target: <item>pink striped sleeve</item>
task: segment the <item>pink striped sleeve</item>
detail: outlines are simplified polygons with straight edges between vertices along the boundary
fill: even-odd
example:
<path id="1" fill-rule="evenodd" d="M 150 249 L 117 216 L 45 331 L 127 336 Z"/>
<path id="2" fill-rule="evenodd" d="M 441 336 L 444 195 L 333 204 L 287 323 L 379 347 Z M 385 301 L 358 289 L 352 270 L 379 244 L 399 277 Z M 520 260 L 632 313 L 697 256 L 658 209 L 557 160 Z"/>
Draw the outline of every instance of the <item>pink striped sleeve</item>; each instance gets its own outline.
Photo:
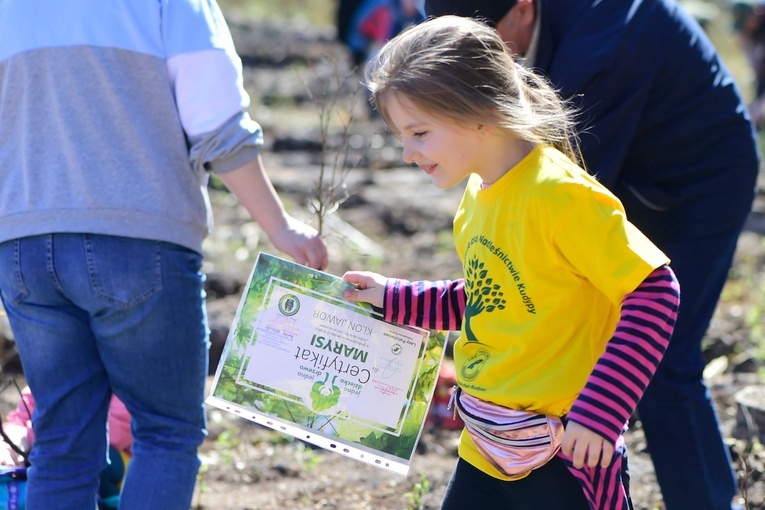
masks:
<path id="1" fill-rule="evenodd" d="M 592 509 L 603 510 L 625 510 L 630 507 L 624 483 L 629 481 L 623 478 L 622 465 L 626 451 L 623 439 L 621 436 L 616 442 L 614 454 L 612 461 L 608 467 L 604 468 L 599 465 L 593 468 L 586 466 L 579 468 L 574 467 L 571 458 L 566 456 L 561 450 L 556 455 L 562 459 L 569 471 L 579 482 Z"/>
<path id="2" fill-rule="evenodd" d="M 384 294 L 383 315 L 384 319 L 390 322 L 440 330 L 460 330 L 466 301 L 464 286 L 464 280 L 420 281 L 414 282 L 398 279 L 388 279 Z"/>
<path id="3" fill-rule="evenodd" d="M 567 418 L 582 425 L 615 443 L 645 390 L 665 352 L 673 330 L 679 304 L 679 285 L 673 271 L 667 266 L 662 266 L 651 273 L 636 290 L 626 296 L 622 302 L 621 315 L 614 334 L 569 413 Z"/>

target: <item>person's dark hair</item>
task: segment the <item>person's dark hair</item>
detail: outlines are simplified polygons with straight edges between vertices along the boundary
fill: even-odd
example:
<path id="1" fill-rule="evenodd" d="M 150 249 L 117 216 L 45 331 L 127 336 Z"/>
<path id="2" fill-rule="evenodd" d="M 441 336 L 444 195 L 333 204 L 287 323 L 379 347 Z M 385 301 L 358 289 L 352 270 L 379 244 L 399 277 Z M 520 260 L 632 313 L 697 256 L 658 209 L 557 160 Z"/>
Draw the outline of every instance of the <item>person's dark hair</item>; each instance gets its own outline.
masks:
<path id="1" fill-rule="evenodd" d="M 535 145 L 552 145 L 568 155 L 572 160 L 582 164 L 574 129 L 573 114 L 545 79 L 517 63 L 495 30 L 483 23 L 467 18 L 452 16 L 443 16 L 427 20 L 406 30 L 387 43 L 366 66 L 365 84 L 371 93 L 371 100 L 390 129 L 397 134 L 386 107 L 386 99 L 392 95 L 403 96 L 418 108 L 432 116 L 460 124 L 493 125 Z"/>
<path id="2" fill-rule="evenodd" d="M 427 16 L 431 16 L 454 15 L 479 19 L 484 19 L 490 22 L 489 24 L 495 26 L 509 11 L 517 2 L 517 0 L 426 0 L 424 6 L 424 11 Z"/>

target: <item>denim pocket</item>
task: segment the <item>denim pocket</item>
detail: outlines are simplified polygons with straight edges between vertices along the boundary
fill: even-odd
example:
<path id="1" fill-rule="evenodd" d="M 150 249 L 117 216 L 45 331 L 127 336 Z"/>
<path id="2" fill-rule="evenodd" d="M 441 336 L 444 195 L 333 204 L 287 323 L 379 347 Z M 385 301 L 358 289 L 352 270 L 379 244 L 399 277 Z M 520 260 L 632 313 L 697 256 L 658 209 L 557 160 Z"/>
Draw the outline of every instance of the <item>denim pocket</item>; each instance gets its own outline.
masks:
<path id="1" fill-rule="evenodd" d="M 128 308 L 142 303 L 162 290 L 162 243 L 158 241 L 100 235 L 84 235 L 84 244 L 91 287 L 95 295 L 115 306 L 122 308 Z"/>
<path id="2" fill-rule="evenodd" d="M 2 298 L 10 303 L 17 304 L 21 302 L 29 295 L 29 291 L 25 285 L 22 277 L 20 265 L 20 240 L 16 239 L 0 244 L 0 291 Z"/>

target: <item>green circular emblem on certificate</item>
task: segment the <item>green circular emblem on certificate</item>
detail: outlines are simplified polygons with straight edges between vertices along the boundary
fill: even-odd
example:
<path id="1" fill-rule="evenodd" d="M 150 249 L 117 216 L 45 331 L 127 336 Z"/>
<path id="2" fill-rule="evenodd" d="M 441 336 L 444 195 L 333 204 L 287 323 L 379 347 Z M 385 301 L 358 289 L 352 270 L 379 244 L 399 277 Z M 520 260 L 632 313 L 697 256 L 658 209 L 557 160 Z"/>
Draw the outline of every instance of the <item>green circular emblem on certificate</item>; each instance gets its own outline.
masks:
<path id="1" fill-rule="evenodd" d="M 294 315 L 299 311 L 300 307 L 300 303 L 298 298 L 293 294 L 286 294 L 279 299 L 278 306 L 279 310 L 282 314 L 286 316 L 290 316 Z"/>

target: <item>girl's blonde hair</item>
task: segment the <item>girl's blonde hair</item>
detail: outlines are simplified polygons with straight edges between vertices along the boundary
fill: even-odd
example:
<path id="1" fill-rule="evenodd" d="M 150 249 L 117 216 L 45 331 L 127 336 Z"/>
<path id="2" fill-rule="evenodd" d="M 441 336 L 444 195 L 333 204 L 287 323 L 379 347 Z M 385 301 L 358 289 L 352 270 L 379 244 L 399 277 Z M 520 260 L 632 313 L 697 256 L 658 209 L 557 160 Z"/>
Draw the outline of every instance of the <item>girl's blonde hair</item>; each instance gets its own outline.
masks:
<path id="1" fill-rule="evenodd" d="M 427 20 L 406 30 L 387 43 L 365 67 L 365 84 L 372 94 L 372 101 L 389 128 L 394 128 L 385 106 L 385 97 L 391 93 L 403 95 L 418 108 L 433 116 L 461 124 L 493 125 L 535 145 L 553 145 L 576 162 L 582 163 L 574 128 L 575 123 L 573 113 L 544 78 L 518 64 L 495 30 L 487 25 L 473 19 L 454 16 L 442 16 Z"/>

